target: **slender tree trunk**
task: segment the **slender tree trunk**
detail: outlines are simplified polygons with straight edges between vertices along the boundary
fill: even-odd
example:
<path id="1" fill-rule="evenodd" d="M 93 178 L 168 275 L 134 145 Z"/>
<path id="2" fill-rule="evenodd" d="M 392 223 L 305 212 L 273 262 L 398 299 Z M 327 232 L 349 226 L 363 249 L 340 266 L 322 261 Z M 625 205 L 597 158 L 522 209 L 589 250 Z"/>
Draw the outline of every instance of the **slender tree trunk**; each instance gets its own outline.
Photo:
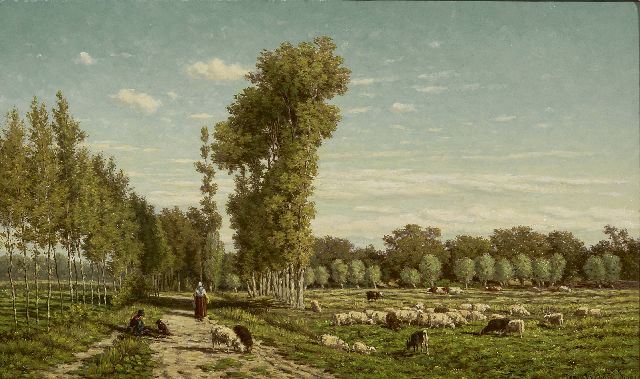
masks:
<path id="1" fill-rule="evenodd" d="M 106 258 L 102 263 L 102 279 L 104 299 L 104 304 L 106 307 L 107 303 L 107 288 L 105 272 L 106 268 Z"/>
<path id="2" fill-rule="evenodd" d="M 52 290 L 52 286 L 51 279 L 52 281 L 51 262 L 51 257 L 52 245 L 48 243 L 47 254 L 47 280 L 48 284 L 47 297 L 47 331 L 51 330 L 50 329 L 50 305 Z"/>
<path id="3" fill-rule="evenodd" d="M 39 291 L 38 270 L 38 255 L 37 248 L 38 247 L 34 248 L 34 272 L 35 290 L 35 294 L 36 300 L 35 298 L 36 314 L 36 324 L 39 324 Z"/>
<path id="4" fill-rule="evenodd" d="M 251 280 L 252 286 L 252 291 L 255 297 L 256 295 L 257 297 L 256 285 L 255 274 L 256 273 L 252 272 L 252 282 Z"/>
<path id="5" fill-rule="evenodd" d="M 94 264 L 92 261 L 90 264 L 90 281 L 91 301 L 91 305 L 94 305 Z"/>
<path id="6" fill-rule="evenodd" d="M 14 319 L 14 323 L 17 328 L 18 325 L 17 317 L 16 298 L 16 291 L 12 273 L 13 269 L 13 247 L 11 243 L 11 233 L 10 228 L 6 225 L 6 239 L 5 248 L 8 253 L 9 257 L 8 274 L 10 281 L 12 299 L 12 303 Z"/>
<path id="7" fill-rule="evenodd" d="M 80 260 L 80 268 L 82 283 L 82 300 L 83 304 L 86 304 L 86 278 L 84 270 L 84 265 L 81 259 Z M 76 244 L 76 251 L 79 258 L 80 256 L 80 251 L 79 244 L 80 243 Z M 77 282 L 77 277 L 76 280 Z"/>
<path id="8" fill-rule="evenodd" d="M 298 276 L 297 297 L 297 308 L 304 309 L 304 293 L 305 287 L 304 283 L 305 269 L 301 267 L 300 267 L 297 274 Z"/>
<path id="9" fill-rule="evenodd" d="M 70 299 L 73 304 L 74 300 L 74 290 L 72 280 L 72 252 L 71 245 L 70 241 L 67 241 L 66 246 L 68 262 L 68 274 L 69 272 L 68 285 L 69 289 Z"/>
<path id="10" fill-rule="evenodd" d="M 77 261 L 77 257 L 75 251 L 74 244 L 72 244 L 72 253 L 73 259 L 74 279 L 74 286 L 75 292 L 74 290 L 75 297 L 75 301 L 78 302 L 79 301 L 78 296 L 79 298 L 78 291 L 78 276 Z"/>
<path id="11" fill-rule="evenodd" d="M 63 305 L 63 296 L 62 292 L 61 283 L 58 267 L 58 258 L 56 253 L 55 250 L 53 252 L 56 278 L 57 280 L 57 288 L 59 293 L 60 307 L 59 311 L 62 313 Z"/>
<path id="12" fill-rule="evenodd" d="M 30 300 L 29 295 L 30 295 L 28 279 L 27 254 L 26 241 L 23 237 L 22 241 L 22 249 L 24 261 L 24 271 L 25 293 L 25 313 L 28 326 L 30 322 L 30 314 L 29 310 L 30 306 Z M 23 236 L 25 232 L 25 228 L 23 225 L 22 230 Z"/>

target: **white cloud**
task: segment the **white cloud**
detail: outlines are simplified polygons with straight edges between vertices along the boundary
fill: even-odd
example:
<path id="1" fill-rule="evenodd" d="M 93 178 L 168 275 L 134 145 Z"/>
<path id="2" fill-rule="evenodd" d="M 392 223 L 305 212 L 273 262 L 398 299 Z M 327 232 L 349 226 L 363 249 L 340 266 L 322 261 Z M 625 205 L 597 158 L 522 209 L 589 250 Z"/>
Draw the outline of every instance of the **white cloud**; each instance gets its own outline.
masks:
<path id="1" fill-rule="evenodd" d="M 501 115 L 491 119 L 492 121 L 501 122 L 507 122 L 515 120 L 518 117 L 514 115 Z"/>
<path id="2" fill-rule="evenodd" d="M 166 91 L 166 95 L 173 100 L 176 100 L 178 98 L 178 94 L 176 92 L 172 91 L 168 91 L 167 93 Z"/>
<path id="3" fill-rule="evenodd" d="M 210 114 L 206 113 L 200 113 L 196 114 L 193 114 L 189 115 L 189 119 L 200 120 L 205 120 L 213 118 L 214 116 Z"/>
<path id="4" fill-rule="evenodd" d="M 238 64 L 225 64 L 224 61 L 218 58 L 214 58 L 207 62 L 203 62 L 199 61 L 188 67 L 187 72 L 192 78 L 202 78 L 214 81 L 232 81 L 241 79 L 250 71 L 242 67 Z"/>
<path id="5" fill-rule="evenodd" d="M 428 131 L 430 132 L 437 133 L 443 130 L 441 129 L 443 128 L 429 128 Z"/>
<path id="6" fill-rule="evenodd" d="M 169 161 L 174 163 L 183 164 L 191 164 L 195 162 L 195 160 L 191 159 L 182 158 L 180 159 L 170 159 Z"/>
<path id="7" fill-rule="evenodd" d="M 551 151 L 514 153 L 503 155 L 483 155 L 461 156 L 462 159 L 480 160 L 501 161 L 505 161 L 519 159 L 536 159 L 548 157 L 553 158 L 561 158 L 565 159 L 576 158 L 596 155 L 591 152 L 582 152 L 558 150 L 553 150 Z"/>
<path id="8" fill-rule="evenodd" d="M 162 103 L 151 96 L 145 93 L 138 93 L 133 89 L 121 89 L 117 94 L 109 96 L 113 99 L 121 103 L 137 109 L 142 110 L 148 113 L 155 113 Z"/>
<path id="9" fill-rule="evenodd" d="M 368 112 L 372 110 L 373 108 L 370 106 L 364 106 L 366 107 L 361 107 L 349 108 L 346 112 L 346 113 L 351 114 L 360 114 Z"/>
<path id="10" fill-rule="evenodd" d="M 74 60 L 75 64 L 91 65 L 95 63 L 95 61 L 91 56 L 89 53 L 82 51 Z"/>
<path id="11" fill-rule="evenodd" d="M 83 144 L 85 146 L 95 151 L 108 151 L 106 150 L 115 151 L 132 151 L 139 150 L 139 147 L 128 144 L 119 143 L 114 141 L 97 141 L 93 142 L 87 142 Z"/>
<path id="12" fill-rule="evenodd" d="M 393 129 L 403 130 L 406 131 L 410 129 L 408 127 L 398 124 L 392 124 L 390 127 Z"/>
<path id="13" fill-rule="evenodd" d="M 395 102 L 397 103 L 393 103 L 391 107 L 391 111 L 395 113 L 400 113 L 415 112 L 416 110 L 414 105 L 412 104 L 407 104 L 401 103 Z"/>
<path id="14" fill-rule="evenodd" d="M 469 84 L 466 84 L 461 87 L 462 91 L 474 91 L 480 89 L 481 85 L 478 83 L 473 83 Z"/>
<path id="15" fill-rule="evenodd" d="M 110 56 L 113 57 L 118 57 L 129 58 L 133 55 L 131 54 L 126 52 L 122 52 L 120 53 L 111 53 Z"/>
<path id="16" fill-rule="evenodd" d="M 437 41 L 433 41 L 429 43 L 429 46 L 432 48 L 438 48 L 440 47 L 442 43 L 441 42 L 436 40 Z"/>
<path id="17" fill-rule="evenodd" d="M 538 123 L 534 125 L 536 128 L 540 128 L 545 129 L 551 127 L 551 125 L 547 123 Z"/>
<path id="18" fill-rule="evenodd" d="M 442 86 L 414 86 L 413 88 L 417 91 L 419 92 L 436 94 L 444 92 L 448 90 L 448 87 Z"/>
<path id="19" fill-rule="evenodd" d="M 161 150 L 157 148 L 145 148 L 144 147 L 143 152 L 155 152 Z"/>
<path id="20" fill-rule="evenodd" d="M 442 71 L 426 74 L 422 74 L 417 77 L 420 79 L 434 80 L 441 79 L 445 79 L 458 76 L 460 75 L 454 70 L 444 70 L 446 71 Z"/>

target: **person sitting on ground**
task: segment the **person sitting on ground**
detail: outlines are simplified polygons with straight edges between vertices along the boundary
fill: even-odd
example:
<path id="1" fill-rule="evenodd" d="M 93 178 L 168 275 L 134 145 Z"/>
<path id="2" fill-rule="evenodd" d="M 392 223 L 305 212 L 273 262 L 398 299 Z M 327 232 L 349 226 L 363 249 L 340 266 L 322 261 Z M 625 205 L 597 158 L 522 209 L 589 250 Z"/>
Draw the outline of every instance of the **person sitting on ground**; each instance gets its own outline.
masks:
<path id="1" fill-rule="evenodd" d="M 144 314 L 144 310 L 138 310 L 136 315 L 132 316 L 134 317 L 130 320 L 129 328 L 130 332 L 131 332 L 136 335 L 142 335 L 144 332 L 144 320 L 143 322 Z"/>

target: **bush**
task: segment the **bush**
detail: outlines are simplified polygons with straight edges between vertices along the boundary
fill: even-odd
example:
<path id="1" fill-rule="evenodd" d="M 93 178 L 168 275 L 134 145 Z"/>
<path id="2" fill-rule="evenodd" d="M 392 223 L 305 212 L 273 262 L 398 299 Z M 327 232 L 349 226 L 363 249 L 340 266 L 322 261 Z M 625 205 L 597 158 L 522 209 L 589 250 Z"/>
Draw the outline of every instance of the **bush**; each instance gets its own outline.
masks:
<path id="1" fill-rule="evenodd" d="M 147 299 L 153 290 L 153 284 L 151 278 L 143 275 L 138 270 L 127 277 L 122 286 L 114 297 L 114 305 L 118 306 L 127 305 L 139 300 Z"/>

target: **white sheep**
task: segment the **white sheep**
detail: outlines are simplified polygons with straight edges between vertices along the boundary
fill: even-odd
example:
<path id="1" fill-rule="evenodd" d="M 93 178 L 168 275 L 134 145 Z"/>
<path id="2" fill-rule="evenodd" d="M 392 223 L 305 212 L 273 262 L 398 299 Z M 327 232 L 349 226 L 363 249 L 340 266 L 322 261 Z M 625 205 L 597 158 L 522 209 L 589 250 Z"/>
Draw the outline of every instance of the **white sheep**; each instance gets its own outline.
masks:
<path id="1" fill-rule="evenodd" d="M 487 318 L 487 316 L 483 315 L 481 312 L 477 311 L 471 311 L 471 313 L 469 316 L 468 320 L 471 321 L 485 321 Z"/>
<path id="2" fill-rule="evenodd" d="M 510 315 L 523 316 L 530 316 L 530 312 L 525 309 L 522 305 L 512 305 L 509 310 Z"/>
<path id="3" fill-rule="evenodd" d="M 458 310 L 457 313 L 458 313 L 463 317 L 468 320 L 471 316 L 471 311 L 467 310 Z"/>
<path id="4" fill-rule="evenodd" d="M 566 286 L 559 286 L 559 291 L 564 292 L 572 292 L 571 288 L 570 288 Z"/>
<path id="5" fill-rule="evenodd" d="M 601 314 L 601 309 L 596 308 L 592 308 L 591 310 L 590 308 L 588 314 L 592 316 L 600 316 Z"/>
<path id="6" fill-rule="evenodd" d="M 322 334 L 320 341 L 322 345 L 332 348 L 336 349 L 340 349 L 344 350 L 349 351 L 349 347 L 348 344 L 339 338 L 335 336 L 326 334 Z"/>
<path id="7" fill-rule="evenodd" d="M 506 318 L 506 316 L 501 314 L 497 314 L 493 313 L 495 314 L 491 314 L 489 317 L 490 320 L 497 319 L 501 319 Z"/>
<path id="8" fill-rule="evenodd" d="M 386 324 L 386 320 L 387 312 L 377 311 L 373 311 L 370 316 L 369 316 L 373 323 L 375 324 L 379 324 L 383 325 Z"/>
<path id="9" fill-rule="evenodd" d="M 519 319 L 515 320 L 512 320 L 508 323 L 505 331 L 508 333 L 519 333 L 521 338 L 522 338 L 524 332 L 525 326 L 524 321 Z"/>
<path id="10" fill-rule="evenodd" d="M 311 309 L 313 312 L 320 313 L 322 312 L 322 309 L 318 301 L 316 300 L 312 300 L 310 303 Z"/>
<path id="11" fill-rule="evenodd" d="M 227 347 L 227 348 L 231 347 L 234 351 L 241 352 L 245 351 L 244 345 L 240 341 L 233 330 L 225 326 L 217 325 L 211 329 L 211 333 L 212 343 L 214 349 L 219 345 L 223 345 Z"/>
<path id="12" fill-rule="evenodd" d="M 465 317 L 461 314 L 457 312 L 451 311 L 446 313 L 445 313 L 452 321 L 456 326 L 465 325 L 468 323 Z"/>
<path id="13" fill-rule="evenodd" d="M 433 327 L 437 328 L 442 327 L 450 327 L 455 330 L 455 324 L 447 314 L 440 313 L 427 314 L 428 319 L 428 323 L 429 327 L 433 328 Z"/>
<path id="14" fill-rule="evenodd" d="M 489 305 L 485 304 L 478 303 L 472 305 L 472 310 L 474 311 L 483 312 L 487 311 L 491 308 Z"/>
<path id="15" fill-rule="evenodd" d="M 418 312 L 414 310 L 404 309 L 400 309 L 395 312 L 400 322 L 404 323 L 408 323 L 410 325 L 416 321 L 420 313 L 422 312 Z"/>
<path id="16" fill-rule="evenodd" d="M 354 343 L 351 350 L 354 352 L 364 354 L 376 353 L 376 350 L 374 347 L 365 345 L 364 343 L 358 341 Z"/>
<path id="17" fill-rule="evenodd" d="M 550 323 L 551 324 L 559 325 L 563 325 L 563 314 L 561 313 L 552 313 L 554 314 L 550 314 L 544 315 L 544 319 Z"/>
<path id="18" fill-rule="evenodd" d="M 420 302 L 418 303 L 414 306 L 415 310 L 418 310 L 423 311 L 424 309 L 424 304 Z"/>
<path id="19" fill-rule="evenodd" d="M 464 303 L 466 304 L 462 304 L 457 308 L 461 310 L 471 311 L 473 310 L 473 306 L 472 304 Z"/>
<path id="20" fill-rule="evenodd" d="M 350 319 L 351 323 L 352 324 L 371 324 L 373 323 L 366 313 L 357 311 L 351 311 L 347 313 Z"/>
<path id="21" fill-rule="evenodd" d="M 600 316 L 601 314 L 601 310 L 596 308 L 590 309 L 587 307 L 580 307 L 573 313 L 577 316 Z"/>
<path id="22" fill-rule="evenodd" d="M 460 287 L 450 287 L 449 290 L 449 294 L 451 295 L 455 295 L 462 294 L 463 292 L 462 288 Z"/>
<path id="23" fill-rule="evenodd" d="M 338 326 L 343 325 L 347 325 L 351 324 L 351 319 L 349 315 L 350 314 L 342 313 L 338 313 L 333 315 L 333 325 Z"/>

